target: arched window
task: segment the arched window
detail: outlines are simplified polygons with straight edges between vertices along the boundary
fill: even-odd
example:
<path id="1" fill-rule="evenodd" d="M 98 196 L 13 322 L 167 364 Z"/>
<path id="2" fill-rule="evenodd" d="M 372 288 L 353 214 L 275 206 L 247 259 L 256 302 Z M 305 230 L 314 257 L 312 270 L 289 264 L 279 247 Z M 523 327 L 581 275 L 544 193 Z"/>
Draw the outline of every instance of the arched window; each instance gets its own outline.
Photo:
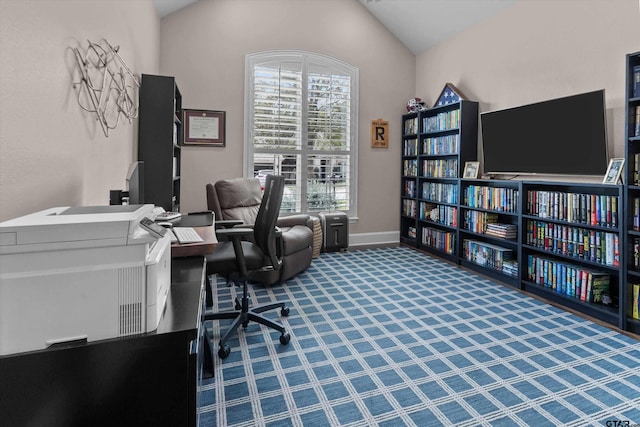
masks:
<path id="1" fill-rule="evenodd" d="M 260 176 L 272 173 L 284 175 L 286 184 L 282 211 L 311 213 L 332 210 L 346 211 L 350 217 L 357 217 L 356 203 L 358 71 L 355 67 L 333 58 L 313 53 L 300 51 L 270 51 L 246 55 L 245 110 L 245 176 Z"/>

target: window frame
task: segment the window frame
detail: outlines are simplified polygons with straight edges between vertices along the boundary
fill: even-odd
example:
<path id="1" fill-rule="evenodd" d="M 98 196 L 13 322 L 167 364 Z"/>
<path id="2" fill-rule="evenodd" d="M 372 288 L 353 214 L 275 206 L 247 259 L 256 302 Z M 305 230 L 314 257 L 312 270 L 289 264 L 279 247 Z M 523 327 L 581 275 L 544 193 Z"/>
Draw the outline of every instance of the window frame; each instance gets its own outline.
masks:
<path id="1" fill-rule="evenodd" d="M 294 151 L 301 156 L 300 167 L 306 168 L 308 155 L 327 153 L 344 154 L 346 150 L 327 151 L 313 150 L 307 146 L 307 126 L 308 114 L 307 109 L 308 63 L 325 66 L 331 70 L 335 70 L 350 76 L 350 126 L 349 133 L 350 137 L 348 153 L 349 159 L 349 210 L 346 211 L 350 218 L 357 219 L 357 176 L 359 113 L 359 69 L 343 61 L 329 56 L 302 50 L 268 50 L 245 55 L 244 125 L 243 176 L 248 177 L 254 177 L 254 162 L 253 127 L 254 105 L 253 91 L 254 83 L 254 67 L 258 64 L 269 62 L 287 62 L 296 61 L 301 63 L 303 78 L 301 124 L 301 147 L 299 152 Z M 303 209 L 303 213 L 315 214 L 318 212 L 306 212 L 307 205 L 306 194 L 307 185 L 306 172 L 305 179 L 301 179 L 301 202 Z M 293 154 L 292 150 L 273 150 L 279 154 Z"/>

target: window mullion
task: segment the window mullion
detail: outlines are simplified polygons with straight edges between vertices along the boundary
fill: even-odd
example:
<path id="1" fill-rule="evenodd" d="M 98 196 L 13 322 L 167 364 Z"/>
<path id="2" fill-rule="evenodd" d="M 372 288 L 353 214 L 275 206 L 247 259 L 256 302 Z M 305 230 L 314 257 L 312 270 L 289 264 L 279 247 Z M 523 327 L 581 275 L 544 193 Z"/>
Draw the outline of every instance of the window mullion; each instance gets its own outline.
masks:
<path id="1" fill-rule="evenodd" d="M 308 194 L 307 187 L 308 177 L 307 173 L 308 151 L 308 76 L 307 61 L 305 58 L 302 62 L 302 109 L 301 113 L 302 117 L 301 130 L 301 146 L 300 167 L 298 168 L 300 171 L 299 181 L 300 185 L 300 195 L 302 212 L 308 212 Z"/>

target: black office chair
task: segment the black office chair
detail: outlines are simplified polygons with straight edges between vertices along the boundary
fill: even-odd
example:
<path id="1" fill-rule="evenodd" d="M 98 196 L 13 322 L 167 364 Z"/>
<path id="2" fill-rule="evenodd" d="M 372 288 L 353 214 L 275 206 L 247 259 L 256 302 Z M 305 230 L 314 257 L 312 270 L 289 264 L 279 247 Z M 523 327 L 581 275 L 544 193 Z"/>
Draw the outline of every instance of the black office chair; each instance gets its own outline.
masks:
<path id="1" fill-rule="evenodd" d="M 289 308 L 283 303 L 275 303 L 249 309 L 247 283 L 253 273 L 268 270 L 278 270 L 282 265 L 282 240 L 276 224 L 282 200 L 284 187 L 284 177 L 271 175 L 266 178 L 264 193 L 253 228 L 224 228 L 216 231 L 220 241 L 214 253 L 207 255 L 207 286 L 210 286 L 208 278 L 210 274 L 217 273 L 242 283 L 242 299 L 236 299 L 235 307 L 237 311 L 230 311 L 206 314 L 203 320 L 234 319 L 228 330 L 220 337 L 218 355 L 224 359 L 229 355 L 230 349 L 226 342 L 237 328 L 241 325 L 246 328 L 250 320 L 279 331 L 281 344 L 289 344 L 290 336 L 282 325 L 267 318 L 260 313 L 280 307 L 281 316 L 288 316 Z M 253 242 L 242 240 L 253 234 Z"/>

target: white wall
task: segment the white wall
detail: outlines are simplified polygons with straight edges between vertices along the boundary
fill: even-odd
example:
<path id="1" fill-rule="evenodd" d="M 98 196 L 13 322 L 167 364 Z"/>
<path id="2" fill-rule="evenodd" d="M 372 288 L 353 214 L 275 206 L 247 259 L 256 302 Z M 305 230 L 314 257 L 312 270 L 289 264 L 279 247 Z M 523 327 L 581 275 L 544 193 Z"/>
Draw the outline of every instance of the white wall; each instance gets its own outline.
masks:
<path id="1" fill-rule="evenodd" d="M 199 147 L 183 147 L 181 209 L 187 212 L 206 208 L 205 185 L 218 179 L 241 176 L 243 166 L 244 62 L 246 53 L 275 49 L 300 49 L 328 55 L 349 63 L 360 69 L 359 166 L 359 221 L 350 228 L 351 233 L 397 231 L 399 222 L 400 152 L 399 143 L 392 137 L 400 135 L 400 116 L 405 110 L 406 101 L 414 96 L 415 56 L 393 36 L 356 0 L 202 0 L 161 20 L 161 53 L 160 67 L 163 74 L 175 76 L 183 97 L 183 108 L 223 110 L 227 113 L 225 148 Z M 392 141 L 388 149 L 370 148 L 370 122 L 378 118 L 389 120 Z"/>
<path id="2" fill-rule="evenodd" d="M 159 19 L 151 0 L 122 1 L 104 0 L 0 0 L 0 221 L 54 206 L 108 204 L 109 189 L 124 189 L 128 164 L 137 157 L 137 119 L 131 124 L 123 122 L 106 137 L 95 119 L 79 107 L 72 85 L 76 71 L 71 47 L 86 46 L 86 39 L 95 42 L 105 39 L 120 47 L 120 55 L 135 74 L 158 72 L 159 65 Z"/>
<path id="3" fill-rule="evenodd" d="M 610 157 L 624 157 L 624 112 L 625 54 L 640 51 L 640 13 L 638 0 L 555 0 L 551 1 L 520 1 L 496 16 L 417 56 L 417 69 L 416 92 L 432 105 L 447 80 L 457 86 L 469 99 L 480 101 L 480 112 L 510 107 L 604 88 L 606 96 L 609 151 Z"/>

